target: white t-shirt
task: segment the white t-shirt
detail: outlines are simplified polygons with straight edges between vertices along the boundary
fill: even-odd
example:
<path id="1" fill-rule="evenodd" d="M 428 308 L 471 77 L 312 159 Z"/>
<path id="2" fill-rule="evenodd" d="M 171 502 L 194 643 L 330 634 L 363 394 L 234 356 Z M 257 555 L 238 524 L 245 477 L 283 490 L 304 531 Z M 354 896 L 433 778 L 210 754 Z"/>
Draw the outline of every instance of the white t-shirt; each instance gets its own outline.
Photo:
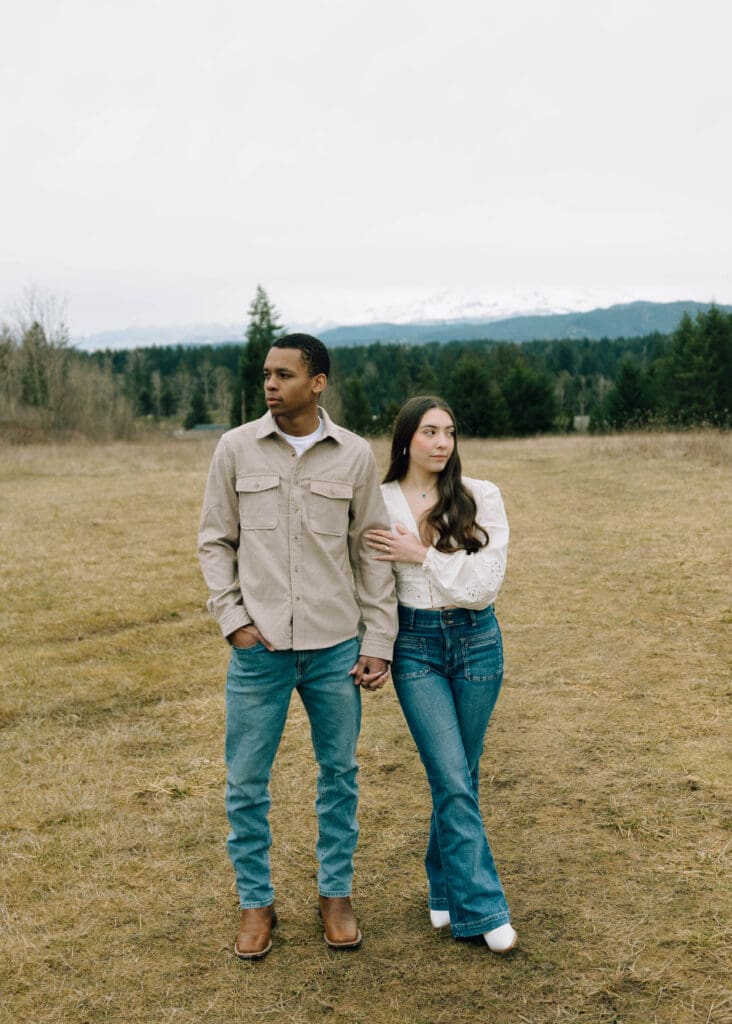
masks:
<path id="1" fill-rule="evenodd" d="M 486 608 L 494 602 L 505 576 L 509 530 L 504 504 L 498 487 L 490 482 L 463 477 L 463 483 L 473 496 L 477 507 L 476 520 L 488 533 L 489 543 L 471 555 L 463 549 L 443 554 L 430 546 L 423 564 L 393 562 L 398 601 L 403 605 L 425 609 L 454 606 L 475 610 Z M 398 481 L 392 481 L 381 486 L 392 528 L 397 522 L 419 537 L 417 524 Z"/>
<path id="2" fill-rule="evenodd" d="M 278 431 L 295 450 L 298 458 L 307 450 L 315 444 L 324 434 L 324 424 L 322 418 L 319 416 L 318 426 L 315 431 L 308 435 L 300 436 L 295 436 L 287 434 L 277 426 Z"/>

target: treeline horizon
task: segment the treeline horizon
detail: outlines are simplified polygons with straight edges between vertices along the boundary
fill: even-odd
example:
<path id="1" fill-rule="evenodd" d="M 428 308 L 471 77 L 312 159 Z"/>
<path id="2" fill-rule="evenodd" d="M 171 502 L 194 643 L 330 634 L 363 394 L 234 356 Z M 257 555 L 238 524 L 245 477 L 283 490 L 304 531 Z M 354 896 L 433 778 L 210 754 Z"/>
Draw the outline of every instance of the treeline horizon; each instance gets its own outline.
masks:
<path id="1" fill-rule="evenodd" d="M 479 341 L 410 344 L 378 342 L 330 349 L 332 369 L 324 404 L 342 424 L 364 435 L 387 434 L 400 405 L 413 394 L 439 394 L 453 406 L 461 433 L 467 436 L 519 436 L 575 429 L 576 417 L 586 417 L 589 430 L 615 430 L 654 424 L 682 427 L 697 425 L 730 426 L 732 405 L 732 315 L 713 307 L 693 319 L 686 314 L 673 334 L 611 339 L 540 340 L 518 343 Z M 210 422 L 231 426 L 264 412 L 261 365 L 272 340 L 283 332 L 276 320 L 276 313 L 262 295 L 252 308 L 247 342 L 200 347 L 168 346 L 92 354 L 94 359 L 124 381 L 137 415 L 159 417 L 180 416 L 189 428 Z M 244 395 L 242 415 L 237 414 Z"/>
<path id="2" fill-rule="evenodd" d="M 413 344 L 375 342 L 367 345 L 330 348 L 332 371 L 323 403 L 337 421 L 365 436 L 388 433 L 399 407 L 413 394 L 436 393 L 451 403 L 464 436 L 506 437 L 573 431 L 578 424 L 594 432 L 651 426 L 678 428 L 703 425 L 728 428 L 732 425 L 732 315 L 714 306 L 692 318 L 686 313 L 673 333 L 614 339 L 539 340 L 519 343 L 474 340 Z M 102 438 L 132 436 L 137 425 L 150 421 L 189 428 L 213 423 L 227 428 L 264 412 L 261 366 L 273 339 L 285 333 L 264 290 L 258 288 L 242 343 L 199 346 L 170 345 L 83 353 L 70 347 L 65 329 L 50 330 L 37 318 L 14 330 L 5 324 L 0 332 L 0 422 L 35 420 L 52 434 L 75 432 Z"/>

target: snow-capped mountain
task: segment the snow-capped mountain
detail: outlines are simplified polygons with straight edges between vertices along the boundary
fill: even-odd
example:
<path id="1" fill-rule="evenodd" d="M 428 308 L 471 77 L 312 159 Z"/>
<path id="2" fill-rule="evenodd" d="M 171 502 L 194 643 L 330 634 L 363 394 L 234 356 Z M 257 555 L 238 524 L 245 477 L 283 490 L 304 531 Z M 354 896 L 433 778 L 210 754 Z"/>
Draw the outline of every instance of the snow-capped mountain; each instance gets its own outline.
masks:
<path id="1" fill-rule="evenodd" d="M 624 290 L 573 288 L 491 290 L 487 292 L 447 289 L 432 291 L 419 290 L 394 292 L 385 290 L 372 294 L 368 302 L 364 302 L 363 294 L 336 292 L 321 301 L 321 308 L 329 308 L 333 314 L 326 319 L 313 316 L 313 300 L 292 302 L 294 315 L 284 317 L 291 330 L 309 330 L 315 333 L 349 325 L 364 326 L 377 323 L 412 324 L 467 322 L 501 320 L 519 316 L 547 315 L 582 312 L 648 297 Z"/>
<path id="2" fill-rule="evenodd" d="M 360 307 L 350 299 L 342 303 L 337 319 L 322 320 L 280 316 L 289 331 L 306 331 L 317 335 L 330 345 L 401 341 L 415 342 L 478 338 L 521 341 L 537 338 L 549 338 L 637 336 L 654 332 L 667 333 L 673 330 L 684 312 L 694 313 L 709 304 L 689 300 L 673 302 L 628 301 L 608 302 L 608 293 L 574 288 L 546 293 L 536 290 L 479 296 L 448 291 L 423 294 L 379 297 L 379 301 Z M 199 345 L 244 342 L 246 323 L 236 324 L 204 324 L 161 326 L 141 326 L 100 332 L 73 339 L 76 346 L 86 351 L 172 345 Z"/>
<path id="3" fill-rule="evenodd" d="M 397 324 L 466 321 L 486 321 L 507 319 L 518 316 L 559 314 L 586 311 L 628 300 L 627 293 L 613 295 L 598 290 L 567 288 L 546 292 L 536 289 L 517 290 L 479 295 L 472 292 L 460 293 L 448 290 L 402 298 L 399 302 L 386 301 L 366 306 L 363 317 L 349 319 L 351 323 L 367 324 L 377 322 L 388 322 Z M 326 326 L 337 326 L 331 323 Z"/>

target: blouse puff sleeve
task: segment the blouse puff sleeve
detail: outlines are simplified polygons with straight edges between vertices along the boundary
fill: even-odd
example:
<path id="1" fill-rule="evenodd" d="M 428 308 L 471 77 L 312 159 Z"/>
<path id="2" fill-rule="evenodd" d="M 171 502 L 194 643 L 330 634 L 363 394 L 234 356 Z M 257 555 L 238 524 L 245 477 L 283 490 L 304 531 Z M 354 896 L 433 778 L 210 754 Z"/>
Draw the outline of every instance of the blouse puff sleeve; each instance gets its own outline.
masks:
<path id="1" fill-rule="evenodd" d="M 448 553 L 438 552 L 434 546 L 430 547 L 422 566 L 432 585 L 453 604 L 463 608 L 479 610 L 493 603 L 498 594 L 506 572 L 509 525 L 499 488 L 490 482 L 464 478 L 464 482 L 473 494 L 477 507 L 476 520 L 488 533 L 489 543 L 471 555 L 463 549 Z"/>

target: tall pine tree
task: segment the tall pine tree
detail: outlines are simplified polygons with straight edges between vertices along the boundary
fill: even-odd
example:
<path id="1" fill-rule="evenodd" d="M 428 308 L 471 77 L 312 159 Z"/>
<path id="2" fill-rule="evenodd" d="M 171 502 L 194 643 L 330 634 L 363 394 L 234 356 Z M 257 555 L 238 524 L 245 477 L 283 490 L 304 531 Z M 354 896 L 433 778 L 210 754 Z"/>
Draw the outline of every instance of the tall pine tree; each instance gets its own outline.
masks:
<path id="1" fill-rule="evenodd" d="M 374 425 L 367 394 L 362 379 L 358 377 L 353 377 L 346 380 L 345 394 L 343 400 L 343 413 L 346 427 L 361 435 L 371 433 Z"/>
<path id="2" fill-rule="evenodd" d="M 510 419 L 506 402 L 497 384 L 493 381 L 487 367 L 474 355 L 464 355 L 459 360 L 447 383 L 447 394 L 457 417 L 459 430 L 462 435 L 484 437 L 510 434 Z"/>
<path id="3" fill-rule="evenodd" d="M 547 374 L 528 365 L 523 359 L 519 359 L 502 384 L 501 388 L 509 410 L 512 433 L 519 436 L 525 436 L 545 432 L 552 429 L 556 411 L 556 401 L 551 380 Z"/>
<path id="4" fill-rule="evenodd" d="M 274 341 L 282 332 L 282 327 L 277 321 L 279 315 L 261 286 L 257 286 L 256 294 L 249 311 L 249 324 L 246 331 L 246 344 L 242 353 L 238 374 L 233 391 L 230 418 L 232 427 L 257 418 L 266 411 L 263 388 L 262 370 L 265 358 Z"/>
<path id="5" fill-rule="evenodd" d="M 184 420 L 183 426 L 185 430 L 193 429 L 196 425 L 210 423 L 210 416 L 208 412 L 205 395 L 205 391 L 203 383 L 199 380 L 195 386 L 191 398 L 191 403 L 190 408 Z"/>
<path id="6" fill-rule="evenodd" d="M 661 385 L 663 410 L 671 424 L 714 424 L 727 427 L 732 419 L 732 315 L 712 306 L 707 312 L 700 311 L 694 321 L 686 313 L 673 335 L 666 356 L 659 361 L 659 377 Z"/>
<path id="7" fill-rule="evenodd" d="M 626 359 L 620 364 L 614 386 L 607 396 L 605 404 L 607 423 L 615 429 L 622 429 L 640 426 L 647 421 L 652 411 L 652 398 L 647 376 L 631 359 Z"/>

